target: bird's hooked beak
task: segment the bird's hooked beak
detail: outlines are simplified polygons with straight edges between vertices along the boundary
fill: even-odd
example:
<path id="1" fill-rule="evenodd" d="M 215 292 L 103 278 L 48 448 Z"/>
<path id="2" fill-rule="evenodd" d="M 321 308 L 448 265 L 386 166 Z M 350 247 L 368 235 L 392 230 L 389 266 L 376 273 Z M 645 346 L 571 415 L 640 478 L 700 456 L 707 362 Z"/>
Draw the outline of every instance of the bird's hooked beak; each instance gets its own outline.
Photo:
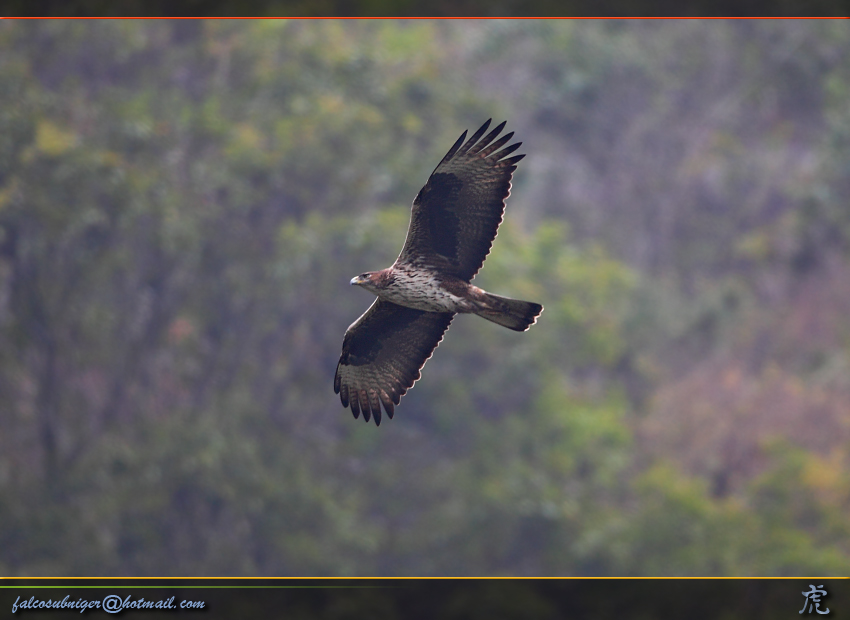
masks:
<path id="1" fill-rule="evenodd" d="M 350 280 L 350 285 L 357 285 L 361 284 L 366 280 L 359 275 L 357 276 L 356 276 Z"/>

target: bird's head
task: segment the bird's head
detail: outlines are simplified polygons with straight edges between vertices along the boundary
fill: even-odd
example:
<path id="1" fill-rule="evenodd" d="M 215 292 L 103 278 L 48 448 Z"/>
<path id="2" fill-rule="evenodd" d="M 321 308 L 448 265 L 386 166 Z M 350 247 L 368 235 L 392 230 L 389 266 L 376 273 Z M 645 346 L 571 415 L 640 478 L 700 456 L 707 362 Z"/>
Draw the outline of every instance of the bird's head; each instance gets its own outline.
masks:
<path id="1" fill-rule="evenodd" d="M 388 270 L 381 270 L 383 271 L 371 272 L 366 272 L 352 278 L 350 282 L 351 285 L 357 285 L 369 290 L 374 290 L 383 288 L 386 286 L 388 278 Z"/>
<path id="2" fill-rule="evenodd" d="M 350 284 L 353 285 L 363 285 L 370 282 L 370 278 L 373 272 L 367 272 L 354 277 L 351 279 Z"/>

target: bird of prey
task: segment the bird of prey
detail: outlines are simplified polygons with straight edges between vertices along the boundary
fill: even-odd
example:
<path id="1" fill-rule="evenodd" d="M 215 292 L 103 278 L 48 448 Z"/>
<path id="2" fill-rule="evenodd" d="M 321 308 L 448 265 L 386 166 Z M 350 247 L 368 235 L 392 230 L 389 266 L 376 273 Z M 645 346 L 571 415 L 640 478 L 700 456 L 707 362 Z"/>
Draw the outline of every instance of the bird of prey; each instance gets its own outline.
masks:
<path id="1" fill-rule="evenodd" d="M 334 388 L 344 407 L 350 407 L 355 419 L 362 413 L 366 422 L 373 418 L 377 426 L 381 421 L 381 404 L 391 419 L 401 398 L 420 376 L 420 370 L 439 344 L 456 313 L 471 313 L 516 331 L 526 331 L 544 309 L 540 304 L 512 299 L 491 294 L 471 284 L 489 252 L 504 214 L 505 202 L 510 193 L 512 175 L 524 154 L 507 157 L 521 146 L 520 142 L 501 148 L 514 136 L 511 132 L 497 139 L 506 123 L 502 123 L 485 136 L 491 118 L 465 142 L 466 130 L 447 153 L 413 201 L 411 218 L 405 243 L 395 263 L 389 268 L 355 276 L 349 284 L 363 287 L 377 296 L 370 308 L 347 329 L 335 375 Z"/>

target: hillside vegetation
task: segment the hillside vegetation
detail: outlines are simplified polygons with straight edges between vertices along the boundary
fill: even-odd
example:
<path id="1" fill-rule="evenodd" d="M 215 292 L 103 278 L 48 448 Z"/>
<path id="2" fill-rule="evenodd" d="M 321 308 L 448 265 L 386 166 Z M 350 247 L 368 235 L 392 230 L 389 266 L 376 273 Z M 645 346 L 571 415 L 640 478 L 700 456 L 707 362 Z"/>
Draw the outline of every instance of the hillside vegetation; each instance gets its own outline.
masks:
<path id="1" fill-rule="evenodd" d="M 3 21 L 0 31 L 0 575 L 615 575 L 827 575 L 850 574 L 850 25 L 845 21 L 472 21 Z M 505 222 L 476 283 L 492 292 L 538 301 L 546 310 L 531 331 L 520 335 L 471 316 L 458 317 L 414 388 L 380 429 L 351 418 L 331 386 L 344 331 L 372 301 L 348 279 L 391 264 L 403 243 L 412 198 L 463 129 L 473 130 L 491 116 L 524 142 Z"/>

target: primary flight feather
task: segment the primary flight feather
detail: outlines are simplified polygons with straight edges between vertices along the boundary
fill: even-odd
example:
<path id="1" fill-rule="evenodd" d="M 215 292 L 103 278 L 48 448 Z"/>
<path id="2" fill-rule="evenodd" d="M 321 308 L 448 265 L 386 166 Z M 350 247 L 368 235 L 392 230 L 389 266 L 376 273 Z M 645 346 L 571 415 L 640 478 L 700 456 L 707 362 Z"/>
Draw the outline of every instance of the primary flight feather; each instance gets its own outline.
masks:
<path id="1" fill-rule="evenodd" d="M 506 123 L 502 123 L 485 136 L 492 118 L 464 142 L 467 132 L 462 134 L 436 168 L 413 202 L 410 225 L 402 251 L 392 267 L 379 271 L 364 273 L 352 279 L 351 284 L 363 287 L 378 296 L 370 308 L 347 329 L 335 375 L 334 388 L 344 407 L 350 407 L 355 419 L 362 413 L 366 422 L 372 418 L 380 425 L 382 406 L 391 419 L 401 398 L 420 376 L 421 369 L 432 354 L 457 313 L 472 313 L 516 331 L 526 331 L 544 309 L 540 304 L 493 295 L 470 284 L 489 252 L 504 214 L 505 201 L 510 193 L 512 175 L 524 154 L 507 157 L 521 146 L 518 142 L 502 148 L 513 137 L 513 132 L 498 138 Z"/>

